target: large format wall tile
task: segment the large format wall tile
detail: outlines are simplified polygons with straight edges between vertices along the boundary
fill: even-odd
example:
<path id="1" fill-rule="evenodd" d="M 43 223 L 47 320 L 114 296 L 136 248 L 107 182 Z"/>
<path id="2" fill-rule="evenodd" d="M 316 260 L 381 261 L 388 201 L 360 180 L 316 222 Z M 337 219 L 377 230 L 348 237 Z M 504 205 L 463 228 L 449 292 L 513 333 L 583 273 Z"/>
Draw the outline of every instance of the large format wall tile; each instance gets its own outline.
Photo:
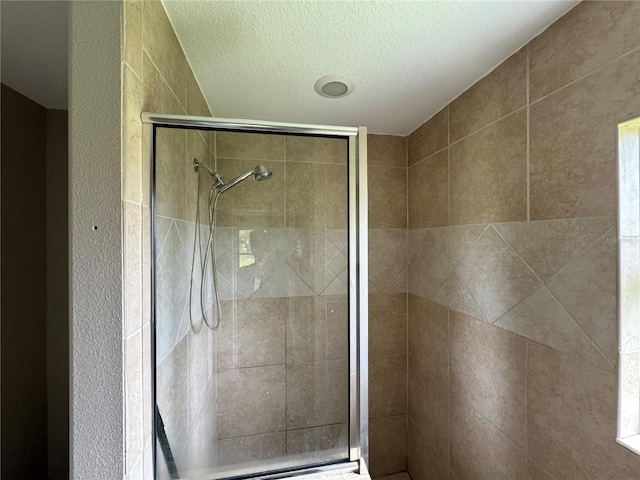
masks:
<path id="1" fill-rule="evenodd" d="M 220 465 L 225 465 L 244 464 L 248 462 L 253 462 L 262 461 L 274 458 L 282 458 L 286 456 L 286 449 L 287 445 L 285 432 L 279 432 L 233 438 L 221 439 L 219 443 L 220 453 Z"/>
<path id="2" fill-rule="evenodd" d="M 458 480 L 513 480 L 525 478 L 526 462 L 526 454 L 514 444 L 507 439 L 503 434 L 457 396 L 452 395 L 450 400 L 451 416 L 451 426 L 450 467 Z"/>
<path id="3" fill-rule="evenodd" d="M 285 136 L 286 160 L 290 162 L 338 163 L 341 164 L 346 164 L 348 159 L 348 143 L 346 139 L 340 138 L 330 138 L 299 136 Z"/>
<path id="4" fill-rule="evenodd" d="M 285 430 L 286 371 L 284 365 L 234 369 L 218 373 L 218 410 L 217 415 L 219 438 L 226 438 L 276 432 Z M 259 411 L 258 415 L 249 413 Z"/>
<path id="5" fill-rule="evenodd" d="M 347 185 L 348 175 L 347 168 L 343 165 L 326 165 L 326 172 L 325 186 L 326 190 L 326 228 L 331 229 L 347 229 L 347 224 L 348 203 L 344 200 L 347 198 Z"/>
<path id="6" fill-rule="evenodd" d="M 450 353 L 451 357 L 450 372 L 450 389 L 458 395 L 520 447 L 526 450 L 526 340 L 517 336 L 493 327 L 481 321 L 475 320 L 452 311 L 450 323 Z"/>
<path id="7" fill-rule="evenodd" d="M 456 265 L 465 257 L 477 241 L 482 233 L 487 229 L 487 225 L 473 225 L 433 228 L 429 231 L 439 243 L 451 262 Z"/>
<path id="8" fill-rule="evenodd" d="M 326 424 L 340 424 L 347 423 L 349 416 L 347 399 L 349 398 L 349 384 L 348 359 L 341 359 L 337 360 L 327 360 L 327 391 L 332 393 L 327 396 Z"/>
<path id="9" fill-rule="evenodd" d="M 287 163 L 286 168 L 286 226 L 290 228 L 297 228 L 308 227 L 323 228 L 326 224 L 326 212 L 327 206 L 325 192 L 325 166 L 321 164 L 307 164 Z"/>
<path id="10" fill-rule="evenodd" d="M 142 27 L 143 17 L 142 13 L 143 7 L 143 1 L 139 0 L 129 0 L 124 3 L 124 44 L 123 48 L 124 56 L 124 62 L 137 74 L 139 78 L 142 78 L 143 62 Z"/>
<path id="11" fill-rule="evenodd" d="M 408 166 L 411 166 L 448 146 L 449 142 L 448 136 L 449 116 L 449 109 L 445 108 L 419 127 L 409 135 L 407 144 L 408 152 Z"/>
<path id="12" fill-rule="evenodd" d="M 411 359 L 426 368 L 445 384 L 449 382 L 448 374 L 449 368 L 449 313 L 448 309 L 430 301 L 409 293 L 408 335 L 408 348 Z"/>
<path id="13" fill-rule="evenodd" d="M 369 468 L 372 478 L 399 472 L 406 470 L 407 460 L 407 419 L 406 415 L 399 415 L 390 417 L 372 418 L 369 422 L 370 448 L 370 463 Z"/>
<path id="14" fill-rule="evenodd" d="M 326 424 L 327 387 L 326 383 L 327 379 L 326 362 L 317 362 L 316 363 L 294 364 L 287 366 L 287 393 L 286 398 L 287 430 L 303 428 Z M 344 397 L 342 401 L 348 401 Z"/>
<path id="15" fill-rule="evenodd" d="M 372 356 L 369 359 L 369 418 L 385 417 L 406 414 L 407 368 L 407 358 L 406 354 L 393 354 L 395 355 Z"/>
<path id="16" fill-rule="evenodd" d="M 335 424 L 331 425 L 302 429 L 291 430 L 287 431 L 287 453 L 289 457 L 293 456 L 297 456 L 309 461 L 310 457 L 313 461 L 334 460 L 338 457 L 343 458 L 347 450 L 348 440 L 348 428 L 346 424 Z"/>
<path id="17" fill-rule="evenodd" d="M 375 288 L 377 292 L 384 292 L 394 279 L 396 275 L 404 269 L 407 259 L 407 231 L 404 229 L 381 229 L 381 230 L 369 230 L 369 279 Z"/>
<path id="18" fill-rule="evenodd" d="M 368 186 L 369 228 L 407 228 L 407 181 L 406 170 L 392 167 L 369 166 L 367 174 L 368 178 Z"/>
<path id="19" fill-rule="evenodd" d="M 454 142 L 507 115 L 524 106 L 527 101 L 527 48 L 526 46 L 501 64 L 494 70 L 467 90 L 450 104 L 450 141 Z"/>
<path id="20" fill-rule="evenodd" d="M 449 391 L 446 384 L 436 378 L 414 355 L 409 355 L 408 405 L 408 414 L 411 421 L 415 422 L 419 432 L 424 437 L 428 448 L 435 450 L 438 456 L 448 463 L 449 441 Z"/>
<path id="21" fill-rule="evenodd" d="M 386 135 L 367 134 L 367 161 L 369 166 L 382 166 L 407 167 L 406 150 L 406 137 Z"/>
<path id="22" fill-rule="evenodd" d="M 172 91 L 182 105 L 186 105 L 186 85 L 185 72 L 188 67 L 188 63 L 183 53 L 180 43 L 164 10 L 162 3 L 157 1 L 145 1 L 143 7 L 143 36 L 144 48 L 170 86 Z M 156 113 L 167 113 L 162 110 Z"/>
<path id="23" fill-rule="evenodd" d="M 616 243 L 599 240 L 571 262 L 548 282 L 547 286 L 585 332 L 592 339 L 612 365 L 616 365 L 617 349 L 617 321 L 616 276 L 617 266 Z M 612 229 L 610 236 L 616 235 Z"/>
<path id="24" fill-rule="evenodd" d="M 285 363 L 285 324 L 288 312 L 286 298 L 232 300 L 223 302 L 221 326 L 217 333 L 217 363 L 219 371 L 234 368 L 253 367 L 271 365 L 280 365 Z"/>
<path id="25" fill-rule="evenodd" d="M 543 281 L 547 280 L 561 268 L 615 225 L 615 219 L 611 217 L 598 217 L 594 218 L 585 218 L 524 222 L 516 222 L 493 225 L 513 248 Z"/>
<path id="26" fill-rule="evenodd" d="M 489 322 L 493 322 L 533 291 L 540 283 L 528 266 L 517 256 L 498 234 L 493 227 L 489 227 L 483 234 L 471 251 L 457 267 L 457 271 L 485 316 Z"/>
<path id="27" fill-rule="evenodd" d="M 195 333 L 190 329 L 186 335 L 187 349 L 187 387 L 189 392 L 188 401 L 188 412 L 189 426 L 196 429 L 199 422 L 200 414 L 205 414 L 214 408 L 216 402 L 212 401 L 209 405 L 204 402 L 213 400 L 207 397 L 211 389 L 214 372 L 212 366 L 213 361 L 208 360 L 213 358 L 213 332 L 207 328 L 202 328 L 199 332 Z"/>
<path id="28" fill-rule="evenodd" d="M 274 174 L 269 180 L 257 182 L 252 179 L 248 179 L 222 194 L 218 203 L 218 213 L 217 218 L 220 226 L 251 227 L 283 227 L 285 215 L 284 208 L 284 163 L 271 161 L 262 163 Z M 217 158 L 217 171 L 223 178 L 227 182 L 255 168 L 256 162 L 252 160 L 242 160 Z"/>
<path id="29" fill-rule="evenodd" d="M 453 267 L 442 249 L 436 241 L 431 232 L 427 232 L 417 249 L 416 253 L 409 265 L 409 280 L 410 292 L 424 298 L 431 298 L 441 284 L 449 275 L 453 271 Z"/>
<path id="30" fill-rule="evenodd" d="M 384 355 L 402 353 L 407 353 L 407 293 L 393 293 L 391 294 L 369 294 L 369 355 Z"/>
<path id="31" fill-rule="evenodd" d="M 283 136 L 262 134 L 230 132 L 216 132 L 216 156 L 223 158 L 245 159 L 257 161 L 262 160 L 285 160 L 285 142 Z"/>
<path id="32" fill-rule="evenodd" d="M 445 149 L 410 168 L 408 174 L 408 182 L 409 228 L 419 228 L 449 225 L 448 176 L 448 150 Z"/>
<path id="33" fill-rule="evenodd" d="M 186 219 L 186 173 L 184 160 L 186 151 L 186 132 L 178 129 L 159 128 L 157 132 L 156 143 L 156 214 L 182 220 Z"/>
<path id="34" fill-rule="evenodd" d="M 123 146 L 125 157 L 123 166 L 124 170 L 123 175 L 122 194 L 123 200 L 141 202 L 142 198 L 142 125 L 140 117 L 143 101 L 143 84 L 128 66 L 123 66 L 123 89 L 124 93 L 123 110 Z"/>
<path id="35" fill-rule="evenodd" d="M 188 296 L 189 287 L 190 263 L 185 251 L 178 229 L 173 221 L 169 221 L 168 233 L 158 255 L 156 279 L 156 295 L 157 307 L 156 320 L 158 329 L 167 335 L 171 346 L 177 342 L 180 326 Z M 158 358 L 162 358 L 162 352 L 159 352 Z"/>
<path id="36" fill-rule="evenodd" d="M 611 368 L 609 364 L 592 342 L 576 323 L 551 294 L 547 288 L 543 286 L 535 291 L 494 323 L 495 325 L 560 351 L 578 356 L 595 365 L 605 368 Z"/>
<path id="37" fill-rule="evenodd" d="M 530 458 L 527 458 L 527 480 L 556 480 L 552 476 Z"/>
<path id="38" fill-rule="evenodd" d="M 450 220 L 452 225 L 476 223 L 526 220 L 527 216 L 527 112 L 523 110 L 487 127 L 451 146 L 449 150 L 450 188 Z"/>
<path id="39" fill-rule="evenodd" d="M 157 406 L 164 423 L 167 437 L 171 446 L 186 445 L 188 429 L 188 401 L 187 378 L 185 374 L 187 367 L 187 343 L 186 338 L 175 346 L 168 357 L 156 367 Z"/>
<path id="40" fill-rule="evenodd" d="M 530 79 L 531 99 L 535 100 L 550 93 L 590 72 L 623 54 L 628 52 L 640 45 L 640 33 L 637 28 L 640 23 L 640 3 L 633 1 L 592 1 L 582 2 L 552 25 L 530 43 Z"/>
<path id="41" fill-rule="evenodd" d="M 433 301 L 445 306 L 454 311 L 460 312 L 471 317 L 479 319 L 484 319 L 483 315 L 466 287 L 461 280 L 457 273 L 454 270 L 442 284 L 432 297 Z"/>
<path id="42" fill-rule="evenodd" d="M 179 100 L 164 79 L 145 51 L 143 57 L 143 92 L 144 98 L 142 111 L 149 112 L 162 112 L 168 114 L 184 115 L 186 112 Z"/>
<path id="43" fill-rule="evenodd" d="M 317 362 L 326 359 L 327 313 L 327 296 L 314 297 L 297 297 L 288 299 L 288 308 L 286 326 L 286 364 Z"/>
<path id="44" fill-rule="evenodd" d="M 614 373 L 602 370 L 548 348 L 530 342 L 528 348 L 529 356 L 528 399 L 528 437 L 529 455 L 548 471 L 558 478 L 594 480 L 611 479 L 636 479 L 640 470 L 640 458 L 615 442 L 616 432 L 616 381 Z"/>
<path id="45" fill-rule="evenodd" d="M 617 124 L 638 114 L 640 110 L 640 50 L 622 58 L 581 80 L 532 105 L 530 109 L 530 204 L 532 220 L 592 216 L 614 216 L 616 209 L 616 160 Z"/>
<path id="46" fill-rule="evenodd" d="M 436 454 L 434 449 L 430 448 L 426 439 L 420 433 L 417 427 L 413 421 L 409 418 L 408 425 L 408 446 L 407 450 L 408 462 L 408 471 L 412 480 L 446 480 L 450 478 L 448 474 L 447 461 L 441 458 Z"/>

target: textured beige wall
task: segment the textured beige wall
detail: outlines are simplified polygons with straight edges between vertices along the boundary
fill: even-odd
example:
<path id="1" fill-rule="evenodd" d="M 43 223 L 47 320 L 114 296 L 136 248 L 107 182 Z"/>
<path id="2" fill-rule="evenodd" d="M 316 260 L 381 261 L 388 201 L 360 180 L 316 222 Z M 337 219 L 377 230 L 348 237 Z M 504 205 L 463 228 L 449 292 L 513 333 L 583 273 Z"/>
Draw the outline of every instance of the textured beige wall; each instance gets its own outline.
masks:
<path id="1" fill-rule="evenodd" d="M 369 252 L 369 414 L 370 454 L 369 469 L 373 478 L 406 470 L 407 460 L 407 234 L 407 171 L 406 138 L 394 136 L 368 135 Z"/>
<path id="2" fill-rule="evenodd" d="M 2 218 L 2 360 L 2 429 L 2 477 L 20 479 L 44 477 L 47 473 L 47 361 L 46 352 L 47 310 L 46 287 L 46 218 L 45 214 L 46 196 L 46 109 L 2 83 Z"/>
<path id="3" fill-rule="evenodd" d="M 122 359 L 123 330 L 122 325 L 122 230 L 120 174 L 121 164 L 121 50 L 122 5 L 118 2 L 69 2 L 70 73 L 69 116 L 69 149 L 70 231 L 69 235 L 70 285 L 70 350 L 70 435 L 71 439 L 70 474 L 73 479 L 118 479 L 124 476 L 123 366 Z"/>
<path id="4" fill-rule="evenodd" d="M 583 2 L 408 136 L 409 283 L 408 466 L 414 480 L 451 478 L 464 479 L 638 478 L 640 458 L 615 443 L 617 395 L 616 232 L 616 165 L 617 123 L 640 115 L 640 2 Z"/>

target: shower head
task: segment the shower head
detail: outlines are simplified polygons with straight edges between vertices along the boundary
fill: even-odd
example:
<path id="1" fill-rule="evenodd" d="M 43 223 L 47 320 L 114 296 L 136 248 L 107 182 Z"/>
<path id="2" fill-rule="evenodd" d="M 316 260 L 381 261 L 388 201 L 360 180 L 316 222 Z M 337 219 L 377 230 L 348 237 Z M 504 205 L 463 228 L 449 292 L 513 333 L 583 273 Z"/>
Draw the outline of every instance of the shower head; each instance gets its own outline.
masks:
<path id="1" fill-rule="evenodd" d="M 269 170 L 263 165 L 259 165 L 257 166 L 256 166 L 253 172 L 255 180 L 260 181 L 266 180 L 270 178 L 272 176 L 272 172 Z"/>
<path id="2" fill-rule="evenodd" d="M 253 176 L 255 180 L 260 181 L 267 180 L 272 176 L 272 172 L 263 165 L 258 165 L 252 170 L 241 175 L 230 182 L 220 187 L 219 192 L 223 193 L 251 176 Z"/>

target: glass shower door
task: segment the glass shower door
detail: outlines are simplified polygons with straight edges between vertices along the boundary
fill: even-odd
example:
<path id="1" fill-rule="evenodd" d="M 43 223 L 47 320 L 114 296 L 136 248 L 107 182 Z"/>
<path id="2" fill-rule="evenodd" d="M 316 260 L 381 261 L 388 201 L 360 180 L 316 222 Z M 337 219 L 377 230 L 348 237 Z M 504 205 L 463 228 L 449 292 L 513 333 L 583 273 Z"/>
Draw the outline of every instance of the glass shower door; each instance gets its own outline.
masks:
<path id="1" fill-rule="evenodd" d="M 155 131 L 154 185 L 155 265 L 156 452 L 158 478 L 221 478 L 345 461 L 350 458 L 348 251 L 348 139 L 325 137 L 157 127 Z"/>

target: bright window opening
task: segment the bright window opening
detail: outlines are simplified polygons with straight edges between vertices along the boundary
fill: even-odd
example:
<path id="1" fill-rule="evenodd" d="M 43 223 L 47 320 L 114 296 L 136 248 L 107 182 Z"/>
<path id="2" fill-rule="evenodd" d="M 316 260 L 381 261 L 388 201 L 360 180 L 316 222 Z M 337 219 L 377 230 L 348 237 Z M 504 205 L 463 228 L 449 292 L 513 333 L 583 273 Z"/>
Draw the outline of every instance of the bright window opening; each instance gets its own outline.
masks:
<path id="1" fill-rule="evenodd" d="M 619 125 L 618 132 L 619 182 L 619 291 L 619 317 L 620 321 L 619 336 L 619 398 L 617 442 L 640 455 L 640 118 L 636 119 Z"/>

